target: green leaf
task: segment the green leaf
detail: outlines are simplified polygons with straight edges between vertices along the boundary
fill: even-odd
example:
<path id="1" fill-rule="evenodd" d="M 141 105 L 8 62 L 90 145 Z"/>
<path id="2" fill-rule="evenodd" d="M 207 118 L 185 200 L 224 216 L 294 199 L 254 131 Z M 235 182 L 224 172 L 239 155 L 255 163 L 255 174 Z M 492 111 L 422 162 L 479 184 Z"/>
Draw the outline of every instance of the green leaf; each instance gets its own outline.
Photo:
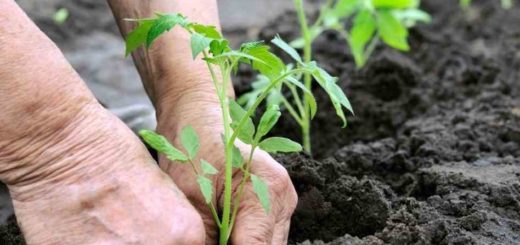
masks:
<path id="1" fill-rule="evenodd" d="M 394 10 L 393 9 L 392 13 L 400 22 L 404 23 L 406 27 L 410 27 L 414 26 L 417 22 L 422 22 L 427 23 L 431 22 L 431 16 L 427 13 L 419 9 L 415 9 L 411 8 L 412 9 Z"/>
<path id="2" fill-rule="evenodd" d="M 251 176 L 251 180 L 253 187 L 253 189 L 257 196 L 263 208 L 267 215 L 269 213 L 271 208 L 269 190 L 267 185 L 262 179 L 257 176 L 253 174 Z"/>
<path id="3" fill-rule="evenodd" d="M 404 25 L 389 11 L 383 10 L 377 12 L 378 17 L 377 19 L 379 30 L 380 35 L 383 41 L 392 47 L 400 50 L 407 51 L 410 49 L 407 40 L 408 32 Z"/>
<path id="4" fill-rule="evenodd" d="M 511 0 L 501 0 L 501 4 L 502 8 L 507 9 L 511 9 L 513 5 L 513 1 Z"/>
<path id="5" fill-rule="evenodd" d="M 233 167 L 237 168 L 241 168 L 243 166 L 244 162 L 243 156 L 242 156 L 241 152 L 238 147 L 234 146 L 233 145 L 232 154 L 233 158 L 232 159 L 232 163 Z"/>
<path id="6" fill-rule="evenodd" d="M 473 1 L 469 0 L 460 0 L 460 6 L 464 8 L 468 7 L 471 3 Z"/>
<path id="7" fill-rule="evenodd" d="M 244 53 L 255 58 L 256 59 L 252 59 L 252 67 L 259 72 L 264 75 L 271 79 L 278 77 L 285 69 L 285 65 L 281 59 L 271 52 L 269 46 L 265 45 L 258 45 L 247 50 L 244 50 Z"/>
<path id="8" fill-rule="evenodd" d="M 212 40 L 198 33 L 193 33 L 191 36 L 191 47 L 193 59 L 194 59 L 207 48 L 209 47 Z"/>
<path id="9" fill-rule="evenodd" d="M 203 159 L 201 159 L 201 165 L 202 171 L 204 175 L 214 175 L 218 173 L 218 170 L 208 162 Z"/>
<path id="10" fill-rule="evenodd" d="M 210 39 L 221 39 L 223 38 L 219 31 L 217 30 L 215 26 L 205 25 L 194 23 L 190 25 L 195 32 L 204 36 Z"/>
<path id="11" fill-rule="evenodd" d="M 150 47 L 154 40 L 167 31 L 170 31 L 176 25 L 186 26 L 187 25 L 187 21 L 185 17 L 180 14 L 167 14 L 163 15 L 158 13 L 158 17 L 154 22 L 148 33 L 146 41 L 146 47 Z"/>
<path id="12" fill-rule="evenodd" d="M 249 50 L 257 48 L 264 45 L 264 41 L 250 41 L 252 42 L 248 42 L 241 44 L 240 49 L 241 52 L 248 52 Z"/>
<path id="13" fill-rule="evenodd" d="M 190 126 L 185 126 L 181 131 L 181 143 L 188 153 L 189 158 L 193 160 L 194 158 L 197 154 L 199 150 L 200 146 L 200 144 L 198 136 L 194 129 Z"/>
<path id="14" fill-rule="evenodd" d="M 369 10 L 363 10 L 357 14 L 354 20 L 352 28 L 350 32 L 350 43 L 352 52 L 358 67 L 362 67 L 365 63 L 367 58 L 365 54 L 365 48 L 368 42 L 373 39 L 377 27 L 377 23 L 372 14 Z"/>
<path id="15" fill-rule="evenodd" d="M 361 4 L 360 0 L 338 0 L 332 11 L 332 14 L 336 17 L 341 19 L 342 18 L 346 18 L 352 15 L 360 5 Z"/>
<path id="16" fill-rule="evenodd" d="M 418 0 L 372 0 L 373 6 L 376 8 L 388 8 L 392 9 L 407 8 L 413 8 L 418 6 Z"/>
<path id="17" fill-rule="evenodd" d="M 129 33 L 126 39 L 126 48 L 125 55 L 127 56 L 137 48 L 145 43 L 150 29 L 153 25 L 154 24 L 154 20 L 143 20 L 145 21 L 140 21 L 138 22 L 139 24 L 133 31 Z"/>
<path id="18" fill-rule="evenodd" d="M 54 13 L 53 18 L 54 22 L 59 25 L 63 24 L 67 19 L 69 17 L 69 13 L 68 9 L 64 8 L 60 8 Z"/>
<path id="19" fill-rule="evenodd" d="M 300 37 L 290 42 L 290 45 L 294 48 L 295 48 L 299 49 L 304 48 L 305 42 L 304 38 L 302 37 Z"/>
<path id="20" fill-rule="evenodd" d="M 289 139 L 281 137 L 271 137 L 262 141 L 259 145 L 260 148 L 265 151 L 271 153 L 276 153 L 281 152 L 285 153 L 294 152 L 298 152 L 302 151 L 302 147 L 300 144 L 293 141 Z"/>
<path id="21" fill-rule="evenodd" d="M 223 54 L 223 53 L 231 51 L 231 49 L 229 46 L 229 41 L 224 39 L 219 39 L 221 40 L 213 40 L 210 44 L 210 53 L 214 55 L 212 56 L 217 56 Z"/>
<path id="22" fill-rule="evenodd" d="M 204 176 L 199 175 L 197 178 L 197 181 L 199 185 L 199 187 L 205 199 L 205 201 L 208 205 L 212 200 L 213 192 L 213 188 L 212 181 L 206 177 Z"/>
<path id="23" fill-rule="evenodd" d="M 138 133 L 148 145 L 159 152 L 165 154 L 169 160 L 175 161 L 186 162 L 189 158 L 179 150 L 172 146 L 165 137 L 154 132 L 149 130 L 142 130 Z"/>
<path id="24" fill-rule="evenodd" d="M 253 140 L 253 137 L 255 132 L 255 128 L 252 119 L 248 116 L 245 123 L 242 127 L 238 133 L 238 138 L 247 144 L 251 144 Z M 232 125 L 233 129 L 237 129 L 236 128 L 241 120 L 241 119 L 247 115 L 247 113 L 235 100 L 231 99 L 229 99 L 230 112 L 232 121 L 233 121 Z"/>
<path id="25" fill-rule="evenodd" d="M 236 102 L 248 109 L 255 103 L 258 97 L 270 83 L 270 79 L 265 76 L 260 74 L 256 77 L 256 79 L 252 84 L 252 91 L 249 92 L 242 95 Z M 270 93 L 273 92 L 277 92 L 275 91 L 270 91 Z"/>
<path id="26" fill-rule="evenodd" d="M 282 39 L 281 40 L 280 36 L 276 36 L 271 42 L 284 51 L 288 54 L 296 61 L 299 63 L 303 63 L 301 57 L 295 49 L 288 44 Z"/>
<path id="27" fill-rule="evenodd" d="M 353 113 L 352 106 L 340 87 L 336 83 L 336 78 L 333 77 L 324 70 L 320 68 L 316 67 L 312 74 L 320 86 L 326 91 L 329 96 L 338 116 L 341 118 L 344 124 L 343 126 L 346 127 L 346 119 L 342 108 L 344 107 Z"/>
<path id="28" fill-rule="evenodd" d="M 274 126 L 277 122 L 281 115 L 279 107 L 276 105 L 271 105 L 265 112 L 261 118 L 260 123 L 259 123 L 256 136 L 255 136 L 257 140 L 261 139 L 261 137 L 265 136 Z"/>
<path id="29" fill-rule="evenodd" d="M 314 118 L 315 115 L 317 111 L 317 103 L 315 98 L 311 91 L 306 88 L 302 83 L 293 77 L 287 77 L 287 82 L 298 87 L 299 88 L 304 92 L 308 99 L 307 101 L 308 101 L 311 114 L 311 119 Z"/>
<path id="30" fill-rule="evenodd" d="M 264 61 L 248 54 L 240 51 L 228 51 L 230 52 L 225 52 L 218 55 L 216 55 L 212 58 L 218 59 L 225 58 L 238 58 L 242 60 L 243 61 L 244 60 L 248 61 L 245 63 L 250 63 L 250 61 L 254 61 L 258 63 L 262 63 L 264 65 L 269 66 Z M 214 43 L 213 41 L 212 44 Z"/>

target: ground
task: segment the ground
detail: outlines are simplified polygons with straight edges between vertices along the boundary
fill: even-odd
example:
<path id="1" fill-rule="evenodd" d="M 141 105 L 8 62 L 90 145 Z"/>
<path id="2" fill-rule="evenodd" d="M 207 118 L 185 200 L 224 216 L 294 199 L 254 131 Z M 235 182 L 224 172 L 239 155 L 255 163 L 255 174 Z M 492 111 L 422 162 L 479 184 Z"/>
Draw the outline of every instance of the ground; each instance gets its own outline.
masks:
<path id="1" fill-rule="evenodd" d="M 300 197 L 290 234 L 291 244 L 483 244 L 520 244 L 520 76 L 520 5 L 506 11 L 500 8 L 498 1 L 480 0 L 467 10 L 459 9 L 455 0 L 425 0 L 421 6 L 434 17 L 433 23 L 413 28 L 410 35 L 411 52 L 402 53 L 380 45 L 364 69 L 356 69 L 351 55 L 341 38 L 334 32 L 328 32 L 318 38 L 314 46 L 316 59 L 321 66 L 340 78 L 340 84 L 350 98 L 357 115 L 349 117 L 349 126 L 344 130 L 321 91 L 316 87 L 320 108 L 313 125 L 314 155 L 280 155 L 276 158 L 287 167 Z M 108 18 L 105 25 L 102 20 L 95 25 L 98 34 L 85 38 L 66 35 L 48 28 L 56 40 L 71 40 L 72 45 L 68 52 L 77 52 L 76 59 L 88 63 L 93 58 L 80 53 L 82 49 L 109 50 L 119 63 L 131 67 L 130 63 L 121 59 L 122 43 L 116 36 L 112 21 Z M 245 28 L 231 27 L 227 32 L 236 42 L 242 39 L 261 39 L 268 40 L 278 33 L 285 39 L 290 40 L 298 34 L 295 15 L 289 11 L 272 20 L 266 19 L 263 23 Z M 99 68 L 86 72 L 77 65 L 81 74 L 96 81 L 118 78 L 123 88 L 127 80 L 137 80 L 135 73 L 114 74 L 99 72 Z M 286 116 L 282 120 L 277 133 L 297 139 L 299 133 L 290 117 Z M 249 69 L 241 69 L 235 81 L 238 94 L 247 91 L 252 74 Z M 13 224 L 2 230 L 3 239 L 19 239 L 16 228 Z M 105 40 L 113 39 L 113 48 L 95 41 L 96 36 Z M 78 7 L 96 9 L 93 4 L 86 1 L 78 1 Z M 81 26 L 86 17 L 67 25 Z"/>

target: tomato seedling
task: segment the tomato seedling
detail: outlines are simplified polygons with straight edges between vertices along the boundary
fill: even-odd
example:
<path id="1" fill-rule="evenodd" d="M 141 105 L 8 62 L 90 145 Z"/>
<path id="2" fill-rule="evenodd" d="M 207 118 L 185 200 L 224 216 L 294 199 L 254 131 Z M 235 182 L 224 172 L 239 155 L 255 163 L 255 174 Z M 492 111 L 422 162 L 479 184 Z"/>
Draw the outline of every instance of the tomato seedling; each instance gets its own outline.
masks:
<path id="1" fill-rule="evenodd" d="M 319 16 L 313 24 L 309 25 L 304 9 L 303 0 L 294 0 L 301 29 L 302 36 L 290 43 L 292 47 L 303 49 L 303 63 L 309 63 L 312 59 L 312 44 L 319 35 L 326 30 L 334 30 L 344 37 L 351 50 L 357 66 L 362 68 L 380 40 L 394 48 L 405 51 L 410 49 L 407 41 L 408 33 L 408 28 L 420 21 L 426 22 L 430 21 L 430 15 L 418 9 L 419 0 L 328 0 L 321 9 Z M 303 145 L 306 152 L 311 154 L 310 124 L 316 107 L 312 91 L 312 85 L 313 77 L 325 90 L 330 96 L 337 112 L 339 107 L 336 102 L 334 97 L 339 98 L 343 93 L 336 96 L 320 81 L 320 77 L 306 72 L 303 76 L 305 94 L 301 94 L 289 83 L 287 87 L 293 99 L 292 103 L 280 93 L 281 87 L 273 92 L 266 104 L 271 105 L 276 104 L 284 107 L 296 121 L 301 128 Z M 239 101 L 244 105 L 251 105 L 254 98 L 265 87 L 266 81 L 265 77 L 260 76 L 252 86 L 254 90 L 244 95 Z M 350 20 L 351 27 L 348 31 L 345 27 Z M 342 120 L 347 124 L 343 114 L 338 113 Z M 348 110 L 352 111 L 351 105 L 347 105 Z"/>
<path id="2" fill-rule="evenodd" d="M 245 185 L 250 180 L 257 196 L 265 211 L 270 212 L 269 191 L 263 180 L 250 172 L 254 150 L 258 148 L 270 153 L 298 152 L 302 150 L 301 145 L 289 139 L 278 137 L 266 137 L 277 122 L 281 114 L 278 105 L 267 106 L 256 127 L 251 117 L 256 114 L 258 106 L 284 84 L 296 90 L 300 88 L 307 97 L 312 98 L 312 94 L 297 78 L 307 74 L 315 77 L 330 94 L 339 115 L 344 119 L 343 106 L 351 111 L 350 104 L 332 76 L 311 61 L 305 63 L 294 48 L 277 36 L 271 42 L 286 52 L 298 63 L 295 67 L 286 65 L 282 60 L 270 51 L 270 47 L 261 42 L 251 42 L 242 44 L 238 50 L 233 50 L 227 41 L 215 27 L 191 22 L 181 14 L 157 14 L 152 18 L 128 21 L 137 22 L 137 27 L 128 35 L 126 41 L 127 55 L 141 46 L 150 47 L 156 39 L 176 26 L 182 28 L 191 35 L 191 48 L 193 59 L 202 59 L 207 65 L 219 101 L 224 123 L 224 128 L 222 137 L 225 155 L 224 178 L 224 198 L 221 215 L 215 205 L 214 187 L 211 176 L 221 173 L 207 160 L 197 158 L 200 146 L 199 136 L 190 125 L 183 128 L 180 137 L 183 150 L 176 148 L 164 137 L 152 131 L 143 131 L 139 134 L 152 147 L 172 161 L 181 164 L 190 164 L 196 177 L 202 194 L 220 230 L 219 245 L 227 244 L 234 225 Z M 249 65 L 261 74 L 264 79 L 265 84 L 250 101 L 252 102 L 246 110 L 235 101 L 227 96 L 232 74 L 240 64 Z M 233 168 L 244 173 L 234 198 L 232 188 Z M 245 160 L 237 146 L 237 139 L 252 146 Z M 312 102 L 312 116 L 316 111 L 316 103 Z"/>

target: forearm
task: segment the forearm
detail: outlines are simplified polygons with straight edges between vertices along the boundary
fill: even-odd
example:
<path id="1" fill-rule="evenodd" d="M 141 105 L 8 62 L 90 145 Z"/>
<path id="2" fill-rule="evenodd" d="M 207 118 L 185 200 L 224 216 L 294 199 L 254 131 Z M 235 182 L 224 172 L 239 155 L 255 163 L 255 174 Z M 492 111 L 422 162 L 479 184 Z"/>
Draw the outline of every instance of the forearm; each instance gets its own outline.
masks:
<path id="1" fill-rule="evenodd" d="M 14 1 L 10 0 L 0 1 L 0 48 L 0 102 L 4 108 L 16 108 L 25 105 L 29 110 L 32 104 L 43 103 L 58 104 L 57 100 L 72 98 L 80 100 L 94 100 L 92 95 L 52 41 L 30 20 Z"/>
<path id="2" fill-rule="evenodd" d="M 212 94 L 212 87 L 209 73 L 206 64 L 200 59 L 193 60 L 191 53 L 190 36 L 186 31 L 176 27 L 170 32 L 158 39 L 147 52 L 141 48 L 133 53 L 133 58 L 145 85 L 147 91 L 159 111 L 165 103 L 170 103 L 177 100 L 179 95 L 184 94 L 189 90 L 205 90 Z M 188 1 L 158 0 L 145 1 L 137 0 L 108 0 L 123 36 L 127 35 L 135 26 L 135 22 L 128 22 L 123 18 L 135 18 L 135 19 L 152 17 L 156 12 L 167 13 L 180 13 L 186 16 L 191 21 L 220 27 L 216 0 L 192 0 Z"/>
<path id="3" fill-rule="evenodd" d="M 84 151 L 77 145 L 82 145 L 88 139 L 82 136 L 93 136 L 94 132 L 86 133 L 85 124 L 92 125 L 99 125 L 93 118 L 93 112 L 101 109 L 94 97 L 57 48 L 34 24 L 12 0 L 2 0 L 0 4 L 0 68 L 0 107 L 2 111 L 0 115 L 0 180 L 10 185 L 15 185 L 43 179 L 68 165 L 74 165 L 74 157 L 77 151 Z"/>

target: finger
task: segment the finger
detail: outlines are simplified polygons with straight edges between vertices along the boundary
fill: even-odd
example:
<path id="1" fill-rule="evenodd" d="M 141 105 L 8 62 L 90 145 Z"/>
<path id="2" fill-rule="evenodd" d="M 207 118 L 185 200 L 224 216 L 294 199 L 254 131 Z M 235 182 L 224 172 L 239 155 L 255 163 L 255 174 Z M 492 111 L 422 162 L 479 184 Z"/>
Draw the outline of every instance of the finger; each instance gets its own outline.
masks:
<path id="1" fill-rule="evenodd" d="M 217 243 L 219 234 L 218 233 L 218 228 L 213 217 L 212 213 L 200 191 L 193 183 L 197 183 L 195 176 L 192 171 L 194 171 L 189 166 L 173 164 L 161 154 L 160 159 L 160 166 L 174 181 L 177 185 L 185 194 L 202 218 L 206 233 L 206 245 L 212 245 Z"/>
<path id="2" fill-rule="evenodd" d="M 271 211 L 267 214 L 261 205 L 250 182 L 247 185 L 240 206 L 234 231 L 231 238 L 233 244 L 286 244 L 288 233 L 290 218 L 297 202 L 297 197 L 292 184 L 286 170 L 277 162 L 264 152 L 258 152 L 251 167 L 251 172 L 261 178 L 269 187 L 271 203 Z"/>
<path id="3" fill-rule="evenodd" d="M 288 242 L 289 233 L 290 227 L 290 220 L 291 222 L 290 216 L 287 217 L 280 220 L 275 225 L 274 229 L 272 243 L 270 243 L 274 245 L 281 244 L 287 244 Z"/>
<path id="4" fill-rule="evenodd" d="M 271 244 L 275 222 L 273 212 L 266 214 L 263 208 L 257 200 L 250 184 L 244 188 L 247 188 L 243 196 L 242 202 L 240 205 L 239 211 L 236 218 L 236 221 L 231 239 L 231 243 L 235 245 L 247 244 L 256 245 Z"/>

